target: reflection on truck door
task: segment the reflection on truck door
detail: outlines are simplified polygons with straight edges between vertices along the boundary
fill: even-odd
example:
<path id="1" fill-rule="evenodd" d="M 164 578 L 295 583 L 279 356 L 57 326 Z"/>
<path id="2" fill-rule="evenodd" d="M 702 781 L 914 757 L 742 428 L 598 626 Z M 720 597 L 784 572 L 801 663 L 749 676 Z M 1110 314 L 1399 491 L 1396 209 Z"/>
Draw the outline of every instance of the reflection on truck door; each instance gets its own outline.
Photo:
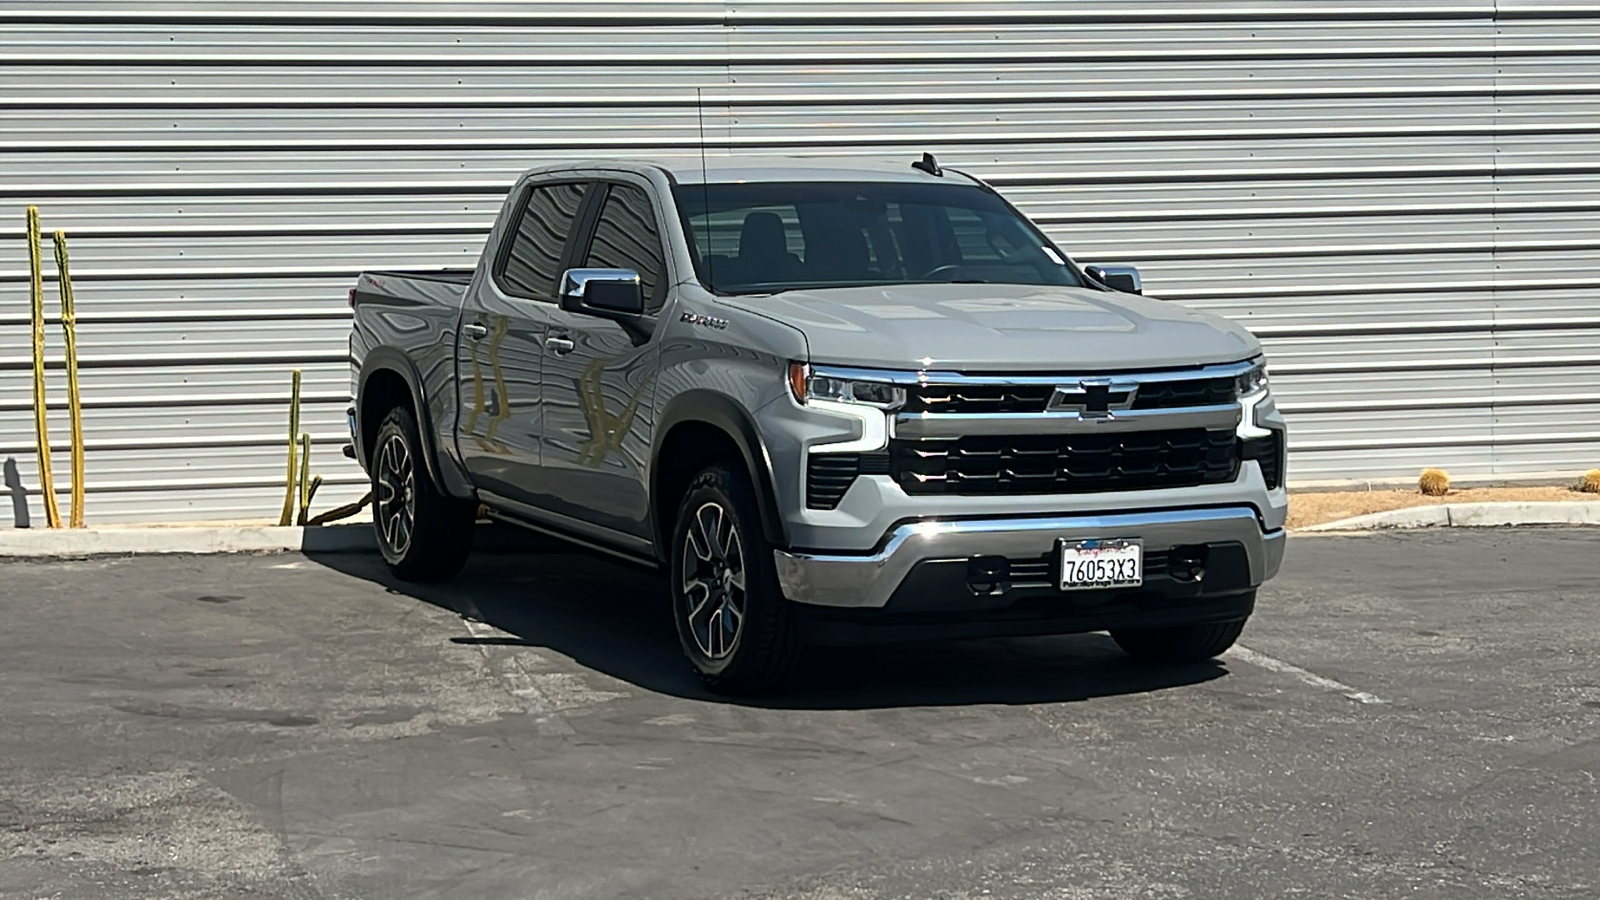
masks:
<path id="1" fill-rule="evenodd" d="M 549 334 L 570 339 L 572 349 L 546 353 L 541 376 L 543 410 L 541 451 L 543 494 L 538 503 L 559 513 L 581 517 L 612 529 L 640 536 L 649 535 L 646 471 L 651 435 L 652 405 L 658 348 L 654 340 L 639 343 L 615 321 L 552 309 Z M 633 269 L 639 273 L 649 315 L 659 311 L 667 287 L 657 220 L 646 191 L 633 185 L 611 184 L 579 267 Z"/>
<path id="2" fill-rule="evenodd" d="M 463 306 L 457 364 L 460 403 L 457 442 L 464 462 L 477 486 L 510 499 L 530 501 L 528 486 L 536 480 L 540 462 L 538 436 L 541 414 L 538 378 L 544 360 L 550 313 L 555 309 L 557 282 L 565 264 L 570 232 L 588 184 L 580 182 L 537 185 L 526 191 L 492 271 L 479 278 Z"/>

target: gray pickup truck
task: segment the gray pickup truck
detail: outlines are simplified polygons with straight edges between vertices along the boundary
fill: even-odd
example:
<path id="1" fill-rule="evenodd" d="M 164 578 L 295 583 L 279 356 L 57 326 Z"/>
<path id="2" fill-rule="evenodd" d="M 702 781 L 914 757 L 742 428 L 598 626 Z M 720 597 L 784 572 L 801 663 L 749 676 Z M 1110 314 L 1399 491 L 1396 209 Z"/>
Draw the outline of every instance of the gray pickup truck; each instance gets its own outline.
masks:
<path id="1" fill-rule="evenodd" d="M 1129 267 L 1079 267 L 989 185 L 925 157 L 908 165 L 879 167 L 814 160 L 602 161 L 534 168 L 515 183 L 474 271 L 363 273 L 354 291 L 352 452 L 372 476 L 376 532 L 386 561 L 402 580 L 447 579 L 465 564 L 478 512 L 664 570 L 683 653 L 716 691 L 757 692 L 782 684 L 806 644 L 1107 631 L 1133 657 L 1165 663 L 1209 658 L 1229 648 L 1253 610 L 1257 587 L 1278 572 L 1285 544 L 1285 426 L 1273 403 L 1260 344 L 1231 322 L 1141 295 L 1137 273 Z"/>

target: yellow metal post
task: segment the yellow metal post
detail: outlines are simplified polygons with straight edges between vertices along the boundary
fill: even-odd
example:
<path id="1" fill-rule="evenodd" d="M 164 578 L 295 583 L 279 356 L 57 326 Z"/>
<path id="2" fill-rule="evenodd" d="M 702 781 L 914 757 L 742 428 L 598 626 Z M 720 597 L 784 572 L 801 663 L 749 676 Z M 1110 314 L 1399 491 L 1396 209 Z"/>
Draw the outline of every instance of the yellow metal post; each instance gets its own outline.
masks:
<path id="1" fill-rule="evenodd" d="M 34 404 L 40 489 L 47 525 L 51 528 L 62 527 L 54 490 L 47 416 L 47 399 L 44 356 L 45 338 L 39 216 L 37 208 L 30 205 L 27 210 L 27 237 L 31 274 L 32 340 L 34 381 Z"/>
<path id="2" fill-rule="evenodd" d="M 65 343 L 71 442 L 71 507 L 69 525 L 73 528 L 84 528 L 85 487 L 84 442 L 83 438 L 76 338 L 75 303 L 70 273 L 68 251 L 65 232 L 59 230 L 54 232 L 55 257 L 58 271 L 58 286 Z"/>
<path id="3" fill-rule="evenodd" d="M 296 368 L 293 372 L 289 427 L 286 493 L 279 523 L 280 526 L 289 526 L 293 523 L 296 495 L 296 478 L 297 444 L 299 433 L 299 414 L 302 371 Z"/>

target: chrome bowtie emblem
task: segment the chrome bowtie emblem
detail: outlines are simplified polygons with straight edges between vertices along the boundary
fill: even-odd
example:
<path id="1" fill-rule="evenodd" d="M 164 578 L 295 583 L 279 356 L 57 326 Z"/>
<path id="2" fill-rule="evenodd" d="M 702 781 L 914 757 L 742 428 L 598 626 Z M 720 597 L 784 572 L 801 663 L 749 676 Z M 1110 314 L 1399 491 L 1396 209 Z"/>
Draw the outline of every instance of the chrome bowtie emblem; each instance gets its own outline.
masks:
<path id="1" fill-rule="evenodd" d="M 1076 412 L 1084 418 L 1114 418 L 1114 411 L 1130 409 L 1137 389 L 1137 384 L 1104 380 L 1084 380 L 1072 385 L 1057 385 L 1047 408 L 1052 412 Z"/>

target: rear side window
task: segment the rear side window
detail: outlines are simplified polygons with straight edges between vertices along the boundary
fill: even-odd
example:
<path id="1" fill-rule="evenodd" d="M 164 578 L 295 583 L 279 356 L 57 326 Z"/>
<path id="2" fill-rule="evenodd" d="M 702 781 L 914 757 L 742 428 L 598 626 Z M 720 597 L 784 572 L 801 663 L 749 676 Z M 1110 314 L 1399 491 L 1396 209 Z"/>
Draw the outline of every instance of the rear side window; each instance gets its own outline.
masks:
<path id="1" fill-rule="evenodd" d="M 516 220 L 516 227 L 501 272 L 502 288 L 508 293 L 533 299 L 553 300 L 556 295 L 564 247 L 587 186 L 583 182 L 535 186 L 529 191 L 527 202 Z"/>
<path id="2" fill-rule="evenodd" d="M 658 311 L 664 299 L 663 252 L 655 217 L 647 193 L 634 186 L 617 184 L 611 186 L 598 220 L 584 266 L 588 268 L 619 268 L 636 270 L 639 275 L 648 313 Z"/>

